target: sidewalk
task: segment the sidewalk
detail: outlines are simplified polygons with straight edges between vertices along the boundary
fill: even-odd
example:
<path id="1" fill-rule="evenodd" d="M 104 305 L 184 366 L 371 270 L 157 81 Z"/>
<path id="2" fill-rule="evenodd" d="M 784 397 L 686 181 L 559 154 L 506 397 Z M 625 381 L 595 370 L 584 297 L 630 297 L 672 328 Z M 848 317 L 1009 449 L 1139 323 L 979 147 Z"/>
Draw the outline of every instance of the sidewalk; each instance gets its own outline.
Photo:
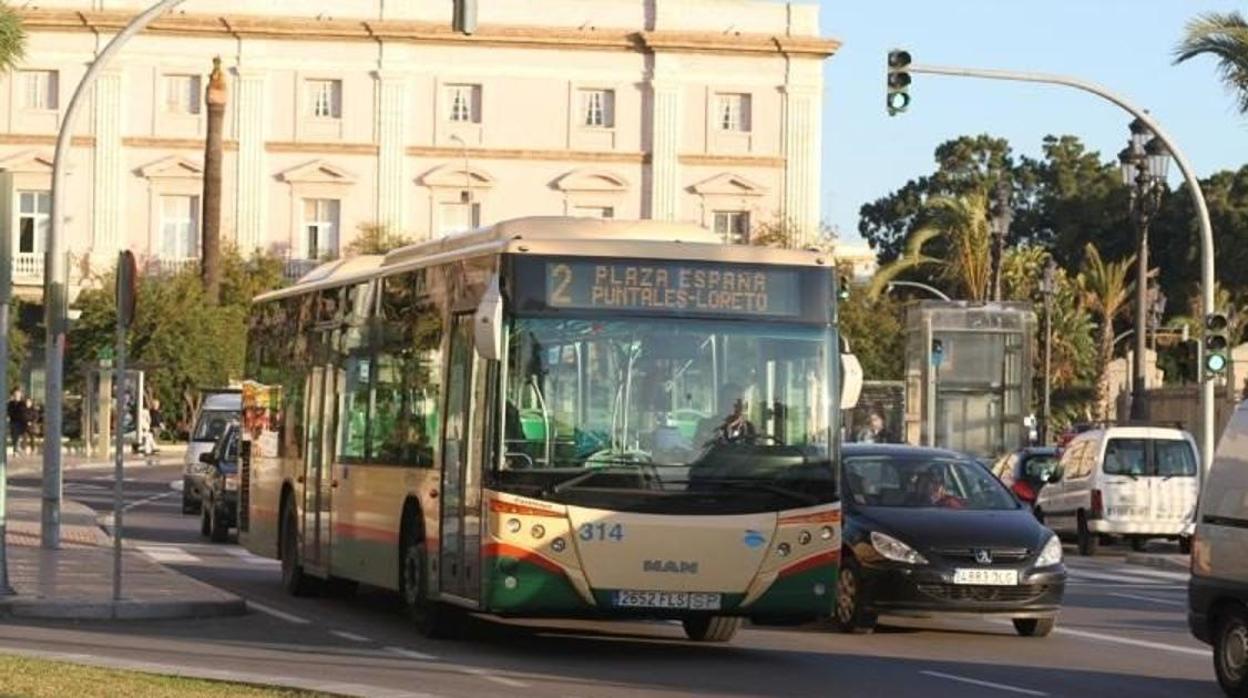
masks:
<path id="1" fill-rule="evenodd" d="M 73 501 L 63 500 L 61 512 L 61 549 L 45 550 L 40 547 L 40 492 L 35 489 L 9 487 L 7 539 L 9 581 L 18 594 L 0 598 L 0 616 L 89 620 L 198 618 L 245 614 L 245 602 L 240 598 L 158 564 L 131 548 L 123 549 L 122 600 L 114 601 L 112 597 L 113 541 L 98 527 L 94 510 Z"/>
<path id="2" fill-rule="evenodd" d="M 124 463 L 125 468 L 167 465 L 182 465 L 187 447 L 187 443 L 171 443 L 162 445 L 159 453 L 149 456 L 131 453 L 127 450 Z M 88 456 L 63 451 L 62 466 L 64 470 L 113 468 L 114 464 L 111 453 Z M 8 456 L 8 476 L 17 477 L 39 474 L 42 470 L 43 464 L 41 453 Z"/>

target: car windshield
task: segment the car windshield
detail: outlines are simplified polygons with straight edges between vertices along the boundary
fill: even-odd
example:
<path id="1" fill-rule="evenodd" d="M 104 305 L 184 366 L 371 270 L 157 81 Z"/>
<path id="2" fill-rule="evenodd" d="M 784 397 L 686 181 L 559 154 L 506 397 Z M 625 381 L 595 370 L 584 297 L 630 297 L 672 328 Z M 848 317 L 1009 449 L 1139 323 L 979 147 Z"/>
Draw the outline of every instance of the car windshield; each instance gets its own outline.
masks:
<path id="1" fill-rule="evenodd" d="M 748 482 L 781 481 L 805 493 L 812 478 L 822 482 L 821 501 L 836 489 L 828 452 L 826 351 L 831 333 L 817 325 L 663 318 L 578 320 L 546 317 L 516 319 L 513 324 L 505 399 L 505 450 L 500 477 L 504 483 L 541 483 L 545 494 L 592 488 L 697 491 L 714 484 L 748 497 L 759 493 L 737 486 Z"/>
<path id="2" fill-rule="evenodd" d="M 191 438 L 197 442 L 216 443 L 231 421 L 239 417 L 238 412 L 211 410 L 204 410 L 200 414 Z"/>
<path id="3" fill-rule="evenodd" d="M 1194 476 L 1197 468 L 1195 454 L 1191 446 L 1186 440 L 1142 439 L 1115 438 L 1108 441 L 1103 462 L 1103 472 L 1108 475 L 1123 475 L 1132 477 L 1151 476 L 1169 477 L 1180 476 Z"/>
<path id="4" fill-rule="evenodd" d="M 862 506 L 921 508 L 925 507 L 982 510 L 1002 510 L 1015 509 L 1019 506 L 996 478 L 981 465 L 973 461 L 953 458 L 905 454 L 864 455 L 844 458 L 845 492 L 847 498 Z"/>

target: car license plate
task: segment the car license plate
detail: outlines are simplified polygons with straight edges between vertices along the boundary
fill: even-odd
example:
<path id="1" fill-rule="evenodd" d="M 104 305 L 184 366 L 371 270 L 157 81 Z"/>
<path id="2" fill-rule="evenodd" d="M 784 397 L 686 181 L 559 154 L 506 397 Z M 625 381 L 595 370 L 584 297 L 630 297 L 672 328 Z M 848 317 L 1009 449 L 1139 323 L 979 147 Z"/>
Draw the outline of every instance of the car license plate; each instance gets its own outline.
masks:
<path id="1" fill-rule="evenodd" d="M 635 590 L 621 590 L 615 592 L 614 603 L 615 607 L 632 608 L 651 608 L 705 610 L 719 610 L 721 606 L 721 593 L 674 592 Z"/>
<path id="2" fill-rule="evenodd" d="M 967 585 L 1014 586 L 1019 584 L 1018 570 L 1009 569 L 994 569 L 960 568 L 955 570 L 954 579 L 954 584 Z"/>

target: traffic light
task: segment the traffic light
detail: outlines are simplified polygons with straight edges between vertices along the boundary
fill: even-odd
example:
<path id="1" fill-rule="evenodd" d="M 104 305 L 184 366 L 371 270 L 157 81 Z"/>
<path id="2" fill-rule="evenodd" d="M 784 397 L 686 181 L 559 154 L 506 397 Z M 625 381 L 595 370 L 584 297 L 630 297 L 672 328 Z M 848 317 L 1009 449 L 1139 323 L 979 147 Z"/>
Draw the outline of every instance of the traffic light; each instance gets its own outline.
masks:
<path id="1" fill-rule="evenodd" d="M 454 31 L 469 35 L 473 34 L 476 30 L 477 26 L 478 8 L 478 0 L 453 0 L 453 15 L 452 26 Z"/>
<path id="2" fill-rule="evenodd" d="M 1204 348 L 1205 352 L 1204 360 L 1205 378 L 1213 378 L 1225 373 L 1229 361 L 1228 352 L 1230 344 L 1228 335 L 1229 325 L 1227 316 L 1222 313 L 1211 313 L 1206 316 L 1205 321 Z"/>
<path id="3" fill-rule="evenodd" d="M 843 302 L 849 300 L 851 295 L 850 284 L 849 277 L 838 275 L 838 299 Z"/>
<path id="4" fill-rule="evenodd" d="M 945 357 L 945 347 L 942 339 L 933 338 L 931 341 L 931 361 L 932 365 L 938 368 L 944 363 Z"/>
<path id="5" fill-rule="evenodd" d="M 896 49 L 889 52 L 887 62 L 887 91 L 886 106 L 888 115 L 893 116 L 906 111 L 910 102 L 909 87 L 911 83 L 911 77 L 908 70 L 911 62 L 911 56 L 909 52 L 902 50 Z"/>

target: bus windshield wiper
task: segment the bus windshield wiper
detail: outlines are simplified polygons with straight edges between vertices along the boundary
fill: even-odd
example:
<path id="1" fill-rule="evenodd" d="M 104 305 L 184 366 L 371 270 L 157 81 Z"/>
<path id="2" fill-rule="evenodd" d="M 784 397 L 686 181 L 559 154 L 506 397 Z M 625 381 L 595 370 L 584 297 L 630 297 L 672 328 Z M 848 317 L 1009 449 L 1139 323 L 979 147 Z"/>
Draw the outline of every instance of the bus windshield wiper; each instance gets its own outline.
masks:
<path id="1" fill-rule="evenodd" d="M 603 468 L 589 468 L 584 472 L 575 475 L 559 482 L 545 490 L 545 494 L 557 494 L 577 486 L 598 475 L 608 472 L 617 472 L 621 471 L 628 472 L 650 464 L 621 460 L 619 465 L 614 465 Z"/>
<path id="2" fill-rule="evenodd" d="M 821 503 L 820 499 L 814 495 L 764 481 L 753 479 L 709 479 L 704 482 L 713 484 L 722 485 L 735 489 L 756 489 L 776 494 L 807 505 L 816 505 Z"/>

